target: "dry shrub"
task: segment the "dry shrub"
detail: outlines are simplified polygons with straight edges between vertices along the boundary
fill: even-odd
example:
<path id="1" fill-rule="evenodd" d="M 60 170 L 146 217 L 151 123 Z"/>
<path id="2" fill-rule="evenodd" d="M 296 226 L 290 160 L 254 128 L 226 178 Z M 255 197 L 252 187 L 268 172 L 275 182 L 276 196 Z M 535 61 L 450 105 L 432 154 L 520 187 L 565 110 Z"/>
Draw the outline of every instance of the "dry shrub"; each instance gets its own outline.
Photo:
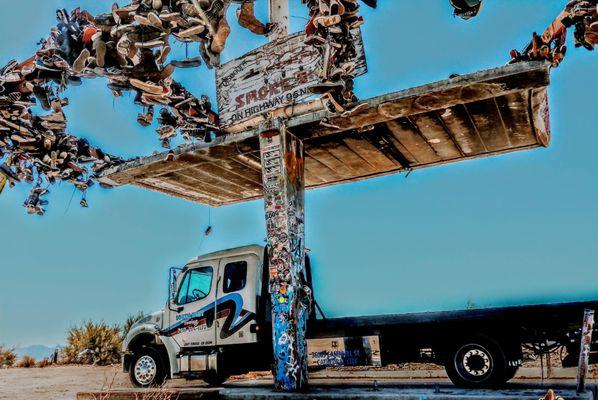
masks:
<path id="1" fill-rule="evenodd" d="M 39 368 L 44 368 L 48 366 L 52 365 L 52 362 L 49 360 L 45 358 L 43 359 L 42 359 L 36 363 L 36 367 Z"/>
<path id="2" fill-rule="evenodd" d="M 122 335 L 123 339 L 124 339 L 134 324 L 145 316 L 146 315 L 142 312 L 140 311 L 135 314 L 130 314 L 125 321 L 122 327 Z"/>
<path id="3" fill-rule="evenodd" d="M 0 346 L 0 368 L 5 368 L 13 366 L 17 358 L 14 349 L 10 349 L 3 346 Z"/>
<path id="4" fill-rule="evenodd" d="M 71 328 L 68 333 L 67 338 L 67 343 L 62 353 L 62 358 L 65 363 L 103 365 L 110 365 L 120 362 L 120 353 L 122 341 L 119 326 L 110 326 L 103 322 L 96 323 L 89 321 L 80 326 Z"/>
<path id="5" fill-rule="evenodd" d="M 134 393 L 135 400 L 179 400 L 179 394 L 176 389 L 168 389 L 163 386 L 147 389 L 146 389 L 141 392 Z M 113 396 L 112 388 L 116 377 L 116 373 L 109 380 L 105 375 L 105 380 L 99 393 L 93 393 L 93 400 L 110 400 L 118 396 L 117 395 Z"/>
<path id="6" fill-rule="evenodd" d="M 35 367 L 36 363 L 36 362 L 35 358 L 29 355 L 25 355 L 17 362 L 16 366 L 19 368 L 30 368 Z"/>

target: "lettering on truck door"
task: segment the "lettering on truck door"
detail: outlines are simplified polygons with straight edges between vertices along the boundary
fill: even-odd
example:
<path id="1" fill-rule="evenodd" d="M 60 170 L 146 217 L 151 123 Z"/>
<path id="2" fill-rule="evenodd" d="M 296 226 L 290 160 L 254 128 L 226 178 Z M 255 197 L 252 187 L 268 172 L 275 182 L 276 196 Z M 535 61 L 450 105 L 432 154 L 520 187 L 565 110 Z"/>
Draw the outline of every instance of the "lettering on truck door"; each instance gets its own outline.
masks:
<path id="1" fill-rule="evenodd" d="M 190 265 L 179 279 L 179 285 L 171 308 L 168 327 L 163 330 L 162 334 L 173 338 L 181 348 L 211 346 L 215 345 L 215 328 L 214 324 L 218 261 L 216 260 Z"/>

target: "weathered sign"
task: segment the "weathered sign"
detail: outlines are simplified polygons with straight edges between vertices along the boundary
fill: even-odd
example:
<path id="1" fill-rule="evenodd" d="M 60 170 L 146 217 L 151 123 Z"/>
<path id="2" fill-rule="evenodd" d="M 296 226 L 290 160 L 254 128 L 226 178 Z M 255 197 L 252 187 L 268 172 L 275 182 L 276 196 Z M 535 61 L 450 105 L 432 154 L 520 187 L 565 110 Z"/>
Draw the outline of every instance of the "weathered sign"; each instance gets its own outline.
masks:
<path id="1" fill-rule="evenodd" d="M 306 34 L 297 33 L 265 45 L 219 67 L 216 72 L 218 105 L 221 127 L 227 127 L 260 114 L 285 106 L 294 104 L 304 100 L 312 95 L 307 88 L 318 81 L 321 62 L 321 56 L 315 48 L 305 44 Z M 362 38 L 360 30 L 354 30 L 357 54 L 355 75 L 359 76 L 367 72 L 367 68 Z"/>
<path id="2" fill-rule="evenodd" d="M 378 336 L 368 336 L 364 337 L 346 337 L 323 339 L 308 339 L 308 367 L 314 367 L 351 366 L 381 366 L 381 359 L 379 341 Z"/>

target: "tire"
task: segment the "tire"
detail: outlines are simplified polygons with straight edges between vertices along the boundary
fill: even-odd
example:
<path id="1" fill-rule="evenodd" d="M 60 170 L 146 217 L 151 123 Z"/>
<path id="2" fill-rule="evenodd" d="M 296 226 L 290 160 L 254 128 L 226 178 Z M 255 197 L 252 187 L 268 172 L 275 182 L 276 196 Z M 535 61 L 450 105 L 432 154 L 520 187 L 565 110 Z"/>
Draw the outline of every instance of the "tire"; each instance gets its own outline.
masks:
<path id="1" fill-rule="evenodd" d="M 225 371 L 220 371 L 216 372 L 212 371 L 206 372 L 206 373 L 202 378 L 202 380 L 210 386 L 219 386 L 223 384 L 230 376 L 230 373 L 229 373 Z"/>
<path id="2" fill-rule="evenodd" d="M 473 388 L 494 387 L 504 385 L 507 381 L 507 372 L 506 359 L 503 351 L 499 345 L 492 341 L 484 338 L 476 338 L 464 341 L 454 346 L 447 352 L 445 360 L 445 369 L 450 379 L 456 386 Z"/>
<path id="3" fill-rule="evenodd" d="M 167 368 L 158 350 L 152 347 L 143 347 L 137 352 L 133 356 L 129 372 L 129 377 L 132 384 L 136 387 L 144 388 L 161 386 L 167 378 Z"/>

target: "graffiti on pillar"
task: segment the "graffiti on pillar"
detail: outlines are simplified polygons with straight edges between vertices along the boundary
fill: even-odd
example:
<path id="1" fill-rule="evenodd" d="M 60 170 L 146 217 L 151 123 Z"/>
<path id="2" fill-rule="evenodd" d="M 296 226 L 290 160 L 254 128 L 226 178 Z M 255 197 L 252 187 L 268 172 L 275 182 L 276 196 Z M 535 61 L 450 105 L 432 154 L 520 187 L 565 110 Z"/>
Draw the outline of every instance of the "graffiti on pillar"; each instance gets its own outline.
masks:
<path id="1" fill-rule="evenodd" d="M 269 256 L 269 271 L 272 312 L 275 384 L 277 389 L 286 390 L 299 390 L 307 384 L 307 350 L 305 336 L 306 324 L 311 306 L 311 291 L 305 284 L 304 274 L 305 264 L 304 219 L 304 171 L 302 142 L 283 129 L 265 132 L 260 135 L 260 142 Z"/>

